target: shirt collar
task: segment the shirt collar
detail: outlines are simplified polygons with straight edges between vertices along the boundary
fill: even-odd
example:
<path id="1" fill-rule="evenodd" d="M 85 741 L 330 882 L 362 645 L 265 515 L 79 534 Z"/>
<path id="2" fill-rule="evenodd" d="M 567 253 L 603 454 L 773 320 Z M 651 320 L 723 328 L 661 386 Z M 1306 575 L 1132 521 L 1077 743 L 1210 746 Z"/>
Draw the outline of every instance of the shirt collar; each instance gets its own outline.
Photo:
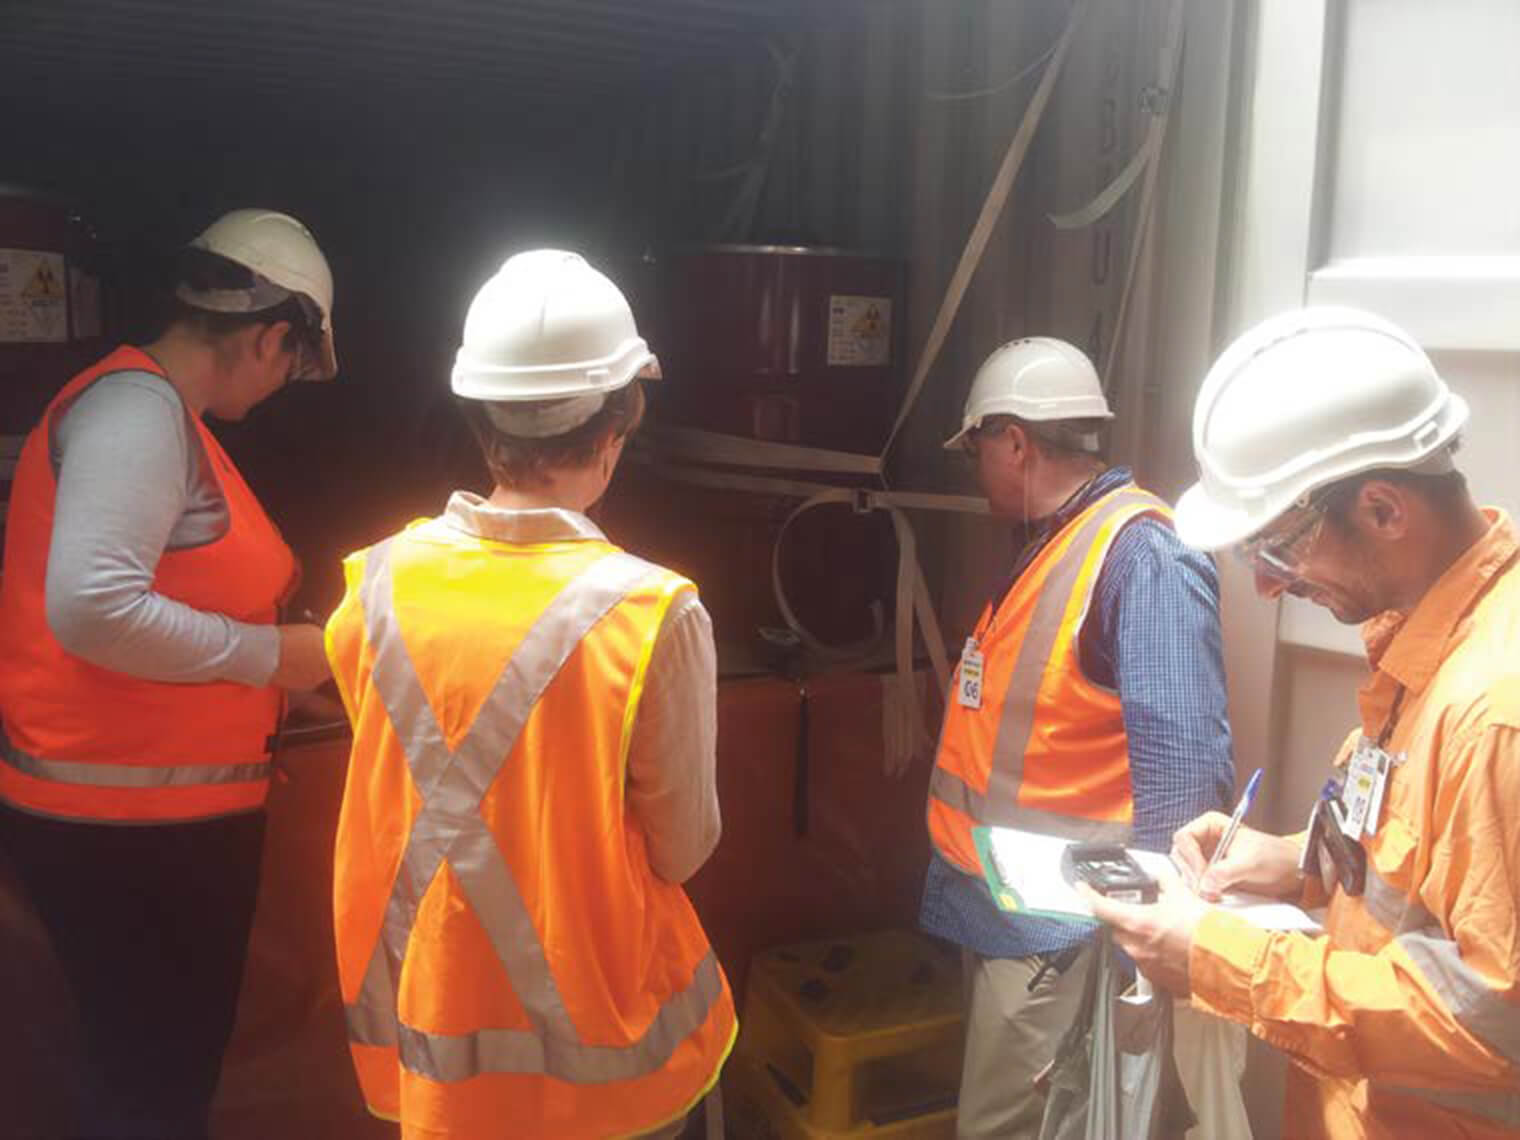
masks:
<path id="1" fill-rule="evenodd" d="M 1488 530 L 1435 583 L 1408 615 L 1389 613 L 1370 620 L 1362 629 L 1370 663 L 1412 692 L 1420 692 L 1430 680 L 1449 651 L 1449 643 L 1458 624 L 1467 615 L 1495 575 L 1510 564 L 1520 546 L 1513 523 L 1504 511 L 1485 507 L 1484 512 L 1490 523 Z"/>
<path id="2" fill-rule="evenodd" d="M 1078 514 L 1106 495 L 1133 482 L 1132 472 L 1127 466 L 1115 466 L 1105 470 L 1092 479 L 1058 510 L 1054 517 L 1057 526 L 1063 526 Z"/>
<path id="3" fill-rule="evenodd" d="M 1051 536 L 1057 533 L 1079 514 L 1099 499 L 1133 481 L 1131 470 L 1124 466 L 1115 466 L 1102 471 L 1077 490 L 1051 515 L 1014 525 L 1016 543 L 1025 548 L 1032 546 L 1037 549 Z"/>
<path id="4" fill-rule="evenodd" d="M 1123 465 L 1105 469 L 1077 490 L 1052 514 L 1043 518 L 1015 524 L 1012 530 L 1017 555 L 1010 573 L 991 602 L 994 609 L 1000 606 L 1016 582 L 1044 548 L 1047 542 L 1081 512 L 1106 495 L 1133 482 L 1131 470 Z"/>
<path id="5" fill-rule="evenodd" d="M 581 512 L 557 508 L 514 510 L 497 507 L 478 495 L 467 491 L 456 491 L 449 500 L 442 517 L 445 524 L 474 537 L 507 543 L 526 544 L 566 541 L 606 541 L 606 537 L 597 525 Z"/>

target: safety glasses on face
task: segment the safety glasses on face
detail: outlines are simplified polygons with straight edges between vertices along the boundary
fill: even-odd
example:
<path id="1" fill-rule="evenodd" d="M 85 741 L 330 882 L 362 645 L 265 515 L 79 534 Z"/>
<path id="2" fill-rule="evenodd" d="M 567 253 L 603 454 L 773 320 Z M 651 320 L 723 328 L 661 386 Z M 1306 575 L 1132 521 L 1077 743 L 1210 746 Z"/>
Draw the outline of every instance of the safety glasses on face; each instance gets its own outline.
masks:
<path id="1" fill-rule="evenodd" d="M 1291 584 L 1300 580 L 1302 566 L 1312 551 L 1327 513 L 1327 503 L 1310 501 L 1293 508 L 1274 525 L 1233 547 L 1237 557 L 1253 571 L 1285 584 Z"/>
<path id="2" fill-rule="evenodd" d="M 962 443 L 962 452 L 973 459 L 977 454 L 980 446 L 1002 434 L 1009 424 L 1009 419 L 998 417 L 985 419 L 967 432 Z"/>

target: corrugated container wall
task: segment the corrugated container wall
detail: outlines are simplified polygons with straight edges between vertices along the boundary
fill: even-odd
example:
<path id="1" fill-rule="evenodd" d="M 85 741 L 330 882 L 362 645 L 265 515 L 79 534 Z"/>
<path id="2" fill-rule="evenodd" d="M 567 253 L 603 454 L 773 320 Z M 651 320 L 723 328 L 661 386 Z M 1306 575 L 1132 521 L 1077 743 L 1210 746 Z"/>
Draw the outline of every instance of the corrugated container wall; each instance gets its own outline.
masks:
<path id="1" fill-rule="evenodd" d="M 620 262 L 687 243 L 744 241 L 822 244 L 887 253 L 907 261 L 907 366 L 914 364 L 989 188 L 1072 8 L 1062 3 L 989 0 L 842 0 L 806 6 L 788 35 L 752 44 L 737 60 L 719 60 L 672 78 L 667 88 L 579 156 L 583 177 L 611 187 L 597 241 Z M 894 457 L 895 482 L 918 489 L 968 490 L 970 472 L 938 446 L 954 427 L 972 370 L 995 345 L 1019 335 L 1048 334 L 1070 338 L 1101 360 L 1112 338 L 1134 225 L 1131 199 L 1087 230 L 1057 231 L 1046 215 L 1083 205 L 1125 167 L 1145 128 L 1140 93 L 1153 82 L 1167 0 L 1095 0 L 1074 37 L 1063 73 L 1003 216 L 991 236 L 970 290 Z M 919 522 L 925 547 L 958 568 L 948 600 L 951 624 L 964 624 L 1003 564 L 1001 533 L 987 523 L 934 518 Z M 1134 455 L 1144 409 L 1130 406 L 1128 378 L 1144 369 L 1143 302 L 1135 309 L 1113 397 L 1130 423 L 1114 440 L 1121 459 Z"/>
<path id="2" fill-rule="evenodd" d="M 917 356 L 983 199 L 1071 9 L 1057 0 L 833 0 L 773 6 L 751 35 L 693 25 L 692 51 L 663 71 L 626 69 L 617 86 L 581 91 L 545 60 L 489 66 L 493 51 L 514 48 L 510 13 L 474 34 L 389 21 L 391 40 L 343 4 L 322 5 L 321 65 L 243 91 L 241 75 L 195 74 L 207 97 L 186 105 L 173 85 L 129 77 L 131 132 L 64 100 L 17 140 L 16 163 L 55 184 L 91 188 L 102 225 L 130 237 L 119 259 L 142 277 L 145 252 L 173 247 L 217 209 L 259 201 L 303 216 L 334 250 L 344 384 L 286 399 L 228 440 L 313 566 L 313 602 L 331 602 L 337 553 L 436 504 L 443 489 L 473 472 L 472 448 L 455 423 L 444 379 L 468 296 L 505 253 L 532 243 L 585 247 L 635 284 L 640 256 L 676 245 L 728 240 L 812 241 L 894 255 L 907 265 L 906 363 Z M 1155 80 L 1155 49 L 1168 0 L 1089 0 L 1064 73 L 956 323 L 893 458 L 897 486 L 967 490 L 970 473 L 937 446 L 954 424 L 972 369 L 997 342 L 1020 334 L 1055 333 L 1100 350 L 1111 334 L 1131 229 L 1132 200 L 1089 231 L 1056 233 L 1045 214 L 1082 204 L 1125 164 L 1141 133 L 1140 91 Z M 926 557 L 949 559 L 968 598 L 982 592 L 962 566 L 983 566 L 991 578 L 1003 557 L 988 526 L 938 518 L 919 522 Z M 447 30 L 459 66 L 422 58 L 396 72 L 388 61 L 406 56 L 401 31 L 425 54 Z M 1121 382 L 1121 455 L 1134 454 L 1142 423 Z M 211 36 L 224 32 L 209 10 L 162 30 L 171 49 L 181 22 Z M 544 80 L 505 83 L 523 68 Z M 305 466 L 324 465 L 315 489 Z M 1145 361 L 1139 338 L 1127 359 Z"/>

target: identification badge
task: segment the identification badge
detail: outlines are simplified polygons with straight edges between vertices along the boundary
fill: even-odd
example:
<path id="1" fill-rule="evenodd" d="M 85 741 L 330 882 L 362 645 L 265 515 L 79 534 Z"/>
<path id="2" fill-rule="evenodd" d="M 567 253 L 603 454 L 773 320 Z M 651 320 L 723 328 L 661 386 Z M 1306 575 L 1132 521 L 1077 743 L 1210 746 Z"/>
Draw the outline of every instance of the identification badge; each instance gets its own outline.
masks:
<path id="1" fill-rule="evenodd" d="M 1343 798 L 1346 808 L 1342 832 L 1352 841 L 1359 841 L 1364 834 L 1375 833 L 1377 828 L 1377 810 L 1380 806 L 1382 787 L 1386 781 L 1390 762 L 1387 752 L 1364 737 L 1355 749 L 1349 763 L 1343 791 Z"/>
<path id="2" fill-rule="evenodd" d="M 1393 757 L 1383 750 L 1379 750 L 1378 759 L 1378 770 L 1368 815 L 1365 825 L 1365 833 L 1370 835 L 1376 833 L 1379 825 L 1386 788 L 1394 768 L 1402 763 L 1403 756 Z"/>
<path id="3" fill-rule="evenodd" d="M 982 707 L 984 659 L 978 648 L 975 638 L 968 638 L 961 656 L 958 671 L 957 700 L 961 706 L 969 709 L 978 710 Z"/>

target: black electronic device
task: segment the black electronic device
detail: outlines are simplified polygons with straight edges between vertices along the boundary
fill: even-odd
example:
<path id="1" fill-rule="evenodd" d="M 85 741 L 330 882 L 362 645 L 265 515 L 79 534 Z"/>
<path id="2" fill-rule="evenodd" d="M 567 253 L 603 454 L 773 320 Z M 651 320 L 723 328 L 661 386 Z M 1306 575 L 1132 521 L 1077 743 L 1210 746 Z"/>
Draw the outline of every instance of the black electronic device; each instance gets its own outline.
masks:
<path id="1" fill-rule="evenodd" d="M 1062 854 L 1062 872 L 1067 881 L 1073 883 L 1082 882 L 1106 897 L 1117 901 L 1148 904 L 1157 901 L 1158 884 L 1121 845 L 1107 843 L 1072 843 Z"/>

